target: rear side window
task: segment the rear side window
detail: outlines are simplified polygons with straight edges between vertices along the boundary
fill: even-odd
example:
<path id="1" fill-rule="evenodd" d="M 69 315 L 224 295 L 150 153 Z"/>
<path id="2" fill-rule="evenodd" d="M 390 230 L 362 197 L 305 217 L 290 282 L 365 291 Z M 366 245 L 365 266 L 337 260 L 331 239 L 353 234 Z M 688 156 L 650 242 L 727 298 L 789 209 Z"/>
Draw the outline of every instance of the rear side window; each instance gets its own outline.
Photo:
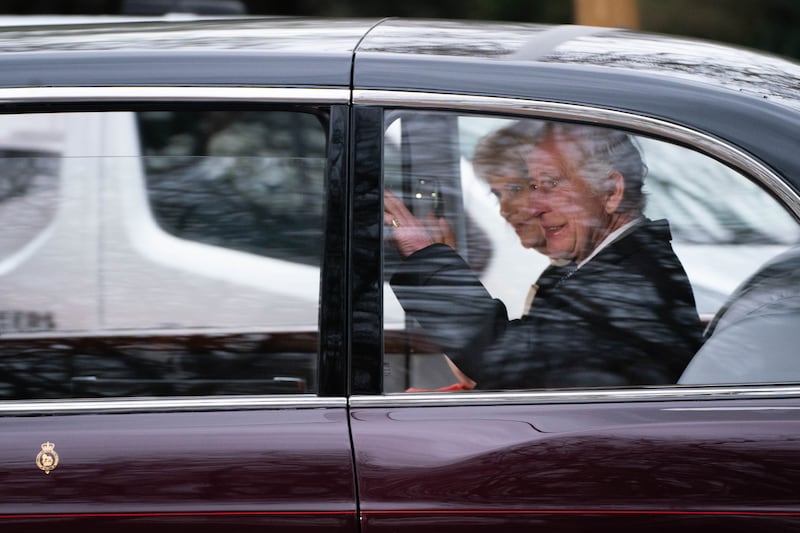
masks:
<path id="1" fill-rule="evenodd" d="M 797 268 L 800 225 L 777 199 L 746 175 L 690 147 L 611 128 L 556 121 L 436 112 L 388 111 L 384 143 L 384 282 L 384 392 L 577 388 L 800 381 L 800 366 L 795 358 L 799 317 Z"/>
<path id="2" fill-rule="evenodd" d="M 0 116 L 0 218 L 5 225 L 0 247 L 0 400 L 89 397 L 292 393 L 315 393 L 318 343 L 319 284 L 324 228 L 327 121 L 325 109 L 257 110 L 160 110 Z"/>

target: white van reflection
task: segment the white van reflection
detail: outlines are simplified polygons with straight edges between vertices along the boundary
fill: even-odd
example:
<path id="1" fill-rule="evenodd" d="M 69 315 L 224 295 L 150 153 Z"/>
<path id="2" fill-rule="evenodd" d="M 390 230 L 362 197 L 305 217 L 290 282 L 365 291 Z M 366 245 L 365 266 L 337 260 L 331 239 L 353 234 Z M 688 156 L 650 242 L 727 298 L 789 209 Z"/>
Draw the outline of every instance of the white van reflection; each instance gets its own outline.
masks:
<path id="1" fill-rule="evenodd" d="M 319 268 L 179 238 L 164 231 L 155 221 L 148 199 L 134 113 L 125 112 L 0 116 L 0 149 L 6 150 L 6 163 L 11 150 L 23 150 L 29 165 L 50 163 L 50 171 L 30 174 L 24 193 L 6 194 L 0 202 L 0 218 L 5 230 L 0 240 L 0 298 L 4 302 L 2 312 L 45 314 L 52 319 L 32 327 L 30 321 L 4 321 L 3 333 L 43 329 L 42 325 L 63 332 L 144 329 L 240 328 L 287 331 L 316 331 L 319 303 Z M 7 183 L 15 177 L 6 172 L 2 183 Z"/>

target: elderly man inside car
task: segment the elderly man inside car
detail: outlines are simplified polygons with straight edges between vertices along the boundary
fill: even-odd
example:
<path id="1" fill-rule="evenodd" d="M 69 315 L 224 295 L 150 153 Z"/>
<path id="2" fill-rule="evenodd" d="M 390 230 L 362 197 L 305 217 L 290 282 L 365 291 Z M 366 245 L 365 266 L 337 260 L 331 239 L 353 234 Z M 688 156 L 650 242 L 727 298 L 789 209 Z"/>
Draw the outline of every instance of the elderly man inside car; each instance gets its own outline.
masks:
<path id="1" fill-rule="evenodd" d="M 423 222 L 415 218 L 395 195 L 387 191 L 384 198 L 384 223 L 393 227 L 392 240 L 404 260 L 390 282 L 405 311 L 418 320 L 449 358 L 482 389 L 623 386 L 674 383 L 701 343 L 702 329 L 690 284 L 672 246 L 668 222 L 645 219 L 643 185 L 646 167 L 635 144 L 627 134 L 609 129 L 561 123 L 548 123 L 531 135 L 513 135 L 525 162 L 527 179 L 522 209 L 518 200 L 514 216 L 504 210 L 502 174 L 487 179 L 500 200 L 501 214 L 513 225 L 525 246 L 523 235 L 539 233 L 544 239 L 535 246 L 560 266 L 548 268 L 537 283 L 537 292 L 527 315 L 510 321 L 504 304 L 492 297 L 453 248 L 435 241 Z"/>

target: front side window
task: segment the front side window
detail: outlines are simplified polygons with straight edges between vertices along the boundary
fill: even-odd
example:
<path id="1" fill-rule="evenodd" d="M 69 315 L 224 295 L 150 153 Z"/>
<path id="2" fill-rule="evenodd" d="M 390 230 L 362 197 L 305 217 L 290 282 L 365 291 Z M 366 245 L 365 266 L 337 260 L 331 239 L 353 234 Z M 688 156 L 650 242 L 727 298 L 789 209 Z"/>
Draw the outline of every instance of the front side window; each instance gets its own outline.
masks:
<path id="1" fill-rule="evenodd" d="M 0 399 L 24 399 L 127 396 L 307 393 L 316 391 L 320 270 L 324 230 L 327 117 L 325 109 L 163 109 L 154 110 L 0 116 L 0 183 L 0 219 L 6 221 L 0 243 L 0 290 L 4 308 L 0 313 Z"/>
<path id="2" fill-rule="evenodd" d="M 385 281 L 385 392 L 572 388 L 775 381 L 751 372 L 738 377 L 696 362 L 728 322 L 719 318 L 730 308 L 740 286 L 774 257 L 790 252 L 800 239 L 798 223 L 771 195 L 742 174 L 709 157 L 685 147 L 614 129 L 555 121 L 424 112 L 387 112 L 384 173 Z M 755 346 L 762 334 L 749 331 L 751 353 L 773 351 Z M 784 364 L 782 381 L 800 381 L 800 365 L 787 375 Z M 784 338 L 785 351 L 793 342 Z M 787 310 L 788 321 L 798 319 Z"/>

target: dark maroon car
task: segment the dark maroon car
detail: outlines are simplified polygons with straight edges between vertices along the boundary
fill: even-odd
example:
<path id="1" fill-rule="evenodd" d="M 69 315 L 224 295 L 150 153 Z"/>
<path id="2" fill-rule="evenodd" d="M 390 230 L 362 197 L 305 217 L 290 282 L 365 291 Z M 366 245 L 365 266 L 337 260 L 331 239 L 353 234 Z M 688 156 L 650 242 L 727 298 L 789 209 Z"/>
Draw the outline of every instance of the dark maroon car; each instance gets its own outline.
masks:
<path id="1" fill-rule="evenodd" d="M 245 18 L 5 25 L 0 30 L 0 400 L 0 526 L 3 532 L 74 531 L 454 531 L 800 531 L 800 84 L 800 67 L 791 61 L 722 45 L 627 31 L 587 27 L 416 20 L 325 20 Z M 549 263 L 546 256 L 524 246 L 472 164 L 476 146 L 499 128 L 546 123 L 583 124 L 624 133 L 637 147 L 647 167 L 645 217 L 669 220 L 674 251 L 683 267 L 706 332 L 702 346 L 672 382 L 593 383 L 582 386 L 496 386 L 455 373 L 446 348 L 401 305 L 389 281 L 401 263 L 384 216 L 384 190 L 393 190 L 419 218 L 430 211 L 450 222 L 458 255 L 512 320 L 526 314 L 525 293 Z M 453 287 L 429 297 L 434 308 L 463 293 Z M 579 348 L 612 356 L 602 345 Z M 651 346 L 653 358 L 671 346 Z"/>

